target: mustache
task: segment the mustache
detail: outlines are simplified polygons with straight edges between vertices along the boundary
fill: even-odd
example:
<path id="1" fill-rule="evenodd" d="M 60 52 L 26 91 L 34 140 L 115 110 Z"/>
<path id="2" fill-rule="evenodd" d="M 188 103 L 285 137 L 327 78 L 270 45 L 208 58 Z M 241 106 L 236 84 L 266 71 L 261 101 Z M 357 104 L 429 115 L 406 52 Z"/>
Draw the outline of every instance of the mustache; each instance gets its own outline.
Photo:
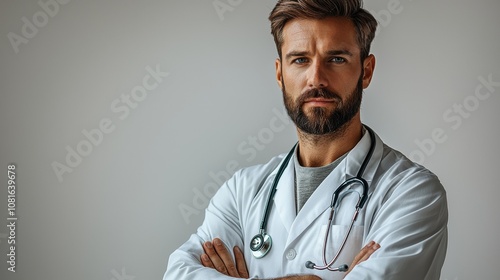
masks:
<path id="1" fill-rule="evenodd" d="M 315 88 L 308 90 L 301 95 L 298 100 L 300 105 L 304 103 L 306 99 L 315 98 L 335 99 L 336 100 L 341 101 L 341 100 L 340 96 L 336 93 L 329 90 L 325 88 Z"/>

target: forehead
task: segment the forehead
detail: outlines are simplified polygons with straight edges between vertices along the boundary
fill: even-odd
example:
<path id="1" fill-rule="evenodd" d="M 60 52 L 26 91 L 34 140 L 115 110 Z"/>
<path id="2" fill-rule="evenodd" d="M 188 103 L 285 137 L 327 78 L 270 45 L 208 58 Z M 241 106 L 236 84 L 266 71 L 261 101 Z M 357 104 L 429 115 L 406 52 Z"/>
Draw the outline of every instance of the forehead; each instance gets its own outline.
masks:
<path id="1" fill-rule="evenodd" d="M 286 23 L 283 30 L 283 38 L 282 51 L 284 55 L 291 50 L 295 51 L 302 50 L 304 51 L 313 48 L 320 50 L 345 49 L 349 50 L 352 54 L 359 54 L 360 50 L 358 45 L 356 29 L 353 23 L 349 18 L 343 17 L 329 17 L 322 19 L 294 19 Z"/>

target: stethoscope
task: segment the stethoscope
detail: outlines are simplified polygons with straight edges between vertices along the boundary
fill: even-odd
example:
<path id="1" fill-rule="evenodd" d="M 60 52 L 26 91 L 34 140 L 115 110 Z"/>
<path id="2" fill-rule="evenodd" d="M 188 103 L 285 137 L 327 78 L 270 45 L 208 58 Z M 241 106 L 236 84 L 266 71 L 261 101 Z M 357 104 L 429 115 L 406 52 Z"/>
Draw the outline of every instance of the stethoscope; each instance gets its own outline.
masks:
<path id="1" fill-rule="evenodd" d="M 371 141 L 370 148 L 356 176 L 345 181 L 339 186 L 333 194 L 330 207 L 330 212 L 328 224 L 323 244 L 323 265 L 318 265 L 308 260 L 305 265 L 308 268 L 313 269 L 346 272 L 348 269 L 348 265 L 344 264 L 338 267 L 331 267 L 335 263 L 346 244 L 347 240 L 360 211 L 366 203 L 368 196 L 368 183 L 362 176 L 372 156 L 375 146 L 375 135 L 371 128 L 365 126 L 370 135 Z M 327 242 L 335 210 L 347 193 L 340 195 L 343 190 L 356 183 L 362 185 L 363 191 L 359 196 L 351 222 L 348 230 L 344 237 L 340 247 L 330 262 L 327 262 L 326 255 Z M 274 196 L 277 190 L 277 185 L 293 154 L 297 144 L 296 143 L 285 158 L 278 171 L 272 185 L 261 222 L 259 233 L 253 237 L 250 243 L 250 248 L 254 257 L 258 259 L 263 258 L 270 250 L 272 246 L 272 239 L 270 235 L 266 233 L 267 224 Z"/>

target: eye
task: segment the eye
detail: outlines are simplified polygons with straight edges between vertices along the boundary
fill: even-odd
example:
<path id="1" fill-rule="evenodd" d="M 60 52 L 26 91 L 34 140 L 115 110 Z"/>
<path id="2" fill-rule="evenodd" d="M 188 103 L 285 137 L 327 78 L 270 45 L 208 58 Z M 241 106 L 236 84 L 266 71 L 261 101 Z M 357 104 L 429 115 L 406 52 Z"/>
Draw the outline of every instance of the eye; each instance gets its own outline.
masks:
<path id="1" fill-rule="evenodd" d="M 337 64 L 341 64 L 346 62 L 346 59 L 342 57 L 333 57 L 331 60 L 332 62 Z"/>
<path id="2" fill-rule="evenodd" d="M 297 58 L 292 61 L 292 63 L 299 64 L 303 64 L 309 61 L 307 59 L 302 57 L 303 58 Z"/>

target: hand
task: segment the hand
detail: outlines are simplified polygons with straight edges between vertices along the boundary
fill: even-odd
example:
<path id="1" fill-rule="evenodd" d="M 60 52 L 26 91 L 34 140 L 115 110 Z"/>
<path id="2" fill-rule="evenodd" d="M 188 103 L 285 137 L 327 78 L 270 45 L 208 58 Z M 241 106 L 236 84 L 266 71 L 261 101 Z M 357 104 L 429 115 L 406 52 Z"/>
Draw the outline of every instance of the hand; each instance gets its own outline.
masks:
<path id="1" fill-rule="evenodd" d="M 215 238 L 212 242 L 208 241 L 203 244 L 203 248 L 205 253 L 201 255 L 201 263 L 206 267 L 212 268 L 223 274 L 233 277 L 240 278 L 249 278 L 249 276 L 245 261 L 244 256 L 241 250 L 236 246 L 232 249 L 235 257 L 235 261 L 233 261 L 231 255 L 223 243 L 219 238 Z"/>
<path id="2" fill-rule="evenodd" d="M 203 244 L 203 248 L 205 253 L 201 255 L 201 261 L 203 266 L 215 269 L 221 273 L 232 277 L 241 278 L 249 278 L 249 276 L 244 257 L 242 252 L 236 245 L 233 249 L 235 260 L 234 262 L 229 252 L 223 243 L 219 238 L 215 238 L 212 242 L 208 241 Z M 289 276 L 272 279 L 273 280 L 321 280 L 320 277 L 312 275 L 297 275 L 295 276 Z"/>
<path id="3" fill-rule="evenodd" d="M 354 259 L 345 275 L 346 275 L 351 272 L 354 267 L 360 263 L 368 259 L 374 252 L 380 248 L 379 244 L 373 241 L 371 241 L 364 247 L 361 250 L 358 254 Z"/>

